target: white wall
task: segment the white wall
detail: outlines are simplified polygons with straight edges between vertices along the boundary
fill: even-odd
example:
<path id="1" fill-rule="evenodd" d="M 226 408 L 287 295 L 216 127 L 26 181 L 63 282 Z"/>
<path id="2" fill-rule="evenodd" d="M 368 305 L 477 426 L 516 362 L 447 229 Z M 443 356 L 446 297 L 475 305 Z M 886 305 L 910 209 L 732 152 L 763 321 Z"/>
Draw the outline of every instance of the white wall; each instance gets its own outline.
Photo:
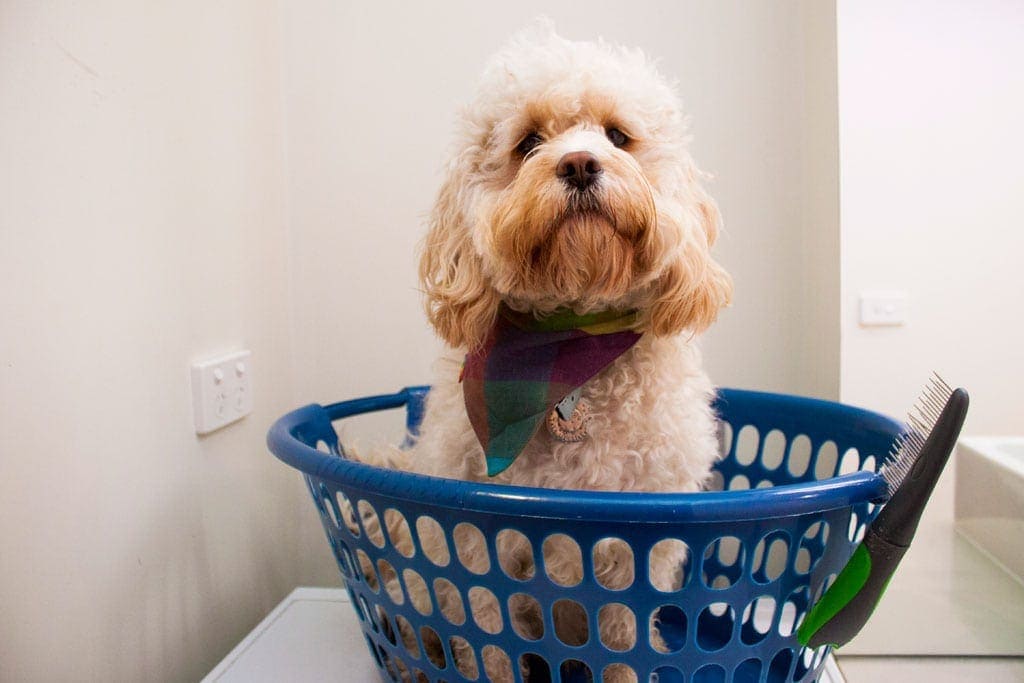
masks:
<path id="1" fill-rule="evenodd" d="M 842 324 L 841 400 L 900 416 L 910 407 L 933 368 L 971 392 L 972 402 L 964 434 L 1021 434 L 1024 429 L 1024 351 L 1024 275 L 1019 264 L 1024 250 L 1024 173 L 1020 161 L 1024 156 L 1024 4 L 991 0 L 973 3 L 841 0 L 837 8 L 841 179 Z M 919 528 L 918 540 L 889 589 L 892 599 L 847 650 L 857 653 L 954 653 L 988 644 L 964 641 L 924 620 L 936 610 L 905 599 L 946 571 L 965 577 L 964 562 L 951 550 L 955 459 L 940 481 Z M 895 328 L 867 328 L 857 325 L 859 292 L 891 289 L 909 292 L 908 323 Z M 970 590 L 985 591 L 985 586 L 951 585 L 942 596 L 928 596 L 961 620 L 989 621 L 977 607 Z"/>
<path id="2" fill-rule="evenodd" d="M 704 346 L 712 378 L 720 383 L 838 397 L 838 231 L 834 16 L 833 3 L 658 2 L 547 2 L 343 3 L 315 0 L 285 6 L 290 200 L 297 327 L 315 331 L 296 339 L 296 384 L 303 399 L 330 400 L 430 381 L 429 364 L 438 347 L 424 320 L 417 291 L 415 249 L 437 187 L 458 103 L 468 101 L 485 58 L 515 31 L 543 12 L 553 18 L 562 34 L 575 39 L 605 38 L 642 47 L 660 58 L 664 72 L 678 80 L 694 126 L 693 153 L 701 167 L 717 176 L 709 188 L 722 208 L 726 227 L 716 252 L 736 280 L 735 304 L 706 336 Z"/>
<path id="3" fill-rule="evenodd" d="M 293 586 L 311 581 L 300 557 L 303 528 L 318 533 L 300 478 L 267 454 L 263 440 L 269 422 L 297 402 L 292 373 L 285 209 L 278 7 L 273 3 L 48 3 L 28 1 L 0 5 L 0 369 L 0 681 L 196 680 L 207 671 Z M 209 437 L 197 438 L 193 431 L 187 366 L 193 357 L 245 345 L 253 350 L 255 409 L 249 418 Z"/>
<path id="4" fill-rule="evenodd" d="M 1024 133 L 1024 6 L 1017 2 L 843 2 L 838 11 L 842 205 L 842 400 L 870 406 L 898 415 L 907 409 L 933 368 L 973 393 L 966 434 L 1024 432 L 1024 350 L 1024 276 L 1020 265 L 1024 247 Z M 861 328 L 857 322 L 858 294 L 870 289 L 896 289 L 910 292 L 908 324 L 895 328 Z"/>

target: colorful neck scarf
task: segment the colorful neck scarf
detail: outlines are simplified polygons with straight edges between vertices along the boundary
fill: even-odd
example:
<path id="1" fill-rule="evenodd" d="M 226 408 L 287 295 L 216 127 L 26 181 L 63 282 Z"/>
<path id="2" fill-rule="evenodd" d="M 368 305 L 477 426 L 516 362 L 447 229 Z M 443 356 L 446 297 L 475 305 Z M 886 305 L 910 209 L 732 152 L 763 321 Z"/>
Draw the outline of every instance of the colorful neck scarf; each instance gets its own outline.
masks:
<path id="1" fill-rule="evenodd" d="M 541 320 L 502 306 L 497 322 L 481 348 L 467 355 L 462 376 L 465 404 L 470 421 L 485 452 L 488 476 L 495 476 L 508 468 L 534 435 L 556 404 L 611 363 L 635 344 L 641 335 L 631 329 L 637 322 L 637 312 L 609 311 L 582 316 L 560 311 Z"/>

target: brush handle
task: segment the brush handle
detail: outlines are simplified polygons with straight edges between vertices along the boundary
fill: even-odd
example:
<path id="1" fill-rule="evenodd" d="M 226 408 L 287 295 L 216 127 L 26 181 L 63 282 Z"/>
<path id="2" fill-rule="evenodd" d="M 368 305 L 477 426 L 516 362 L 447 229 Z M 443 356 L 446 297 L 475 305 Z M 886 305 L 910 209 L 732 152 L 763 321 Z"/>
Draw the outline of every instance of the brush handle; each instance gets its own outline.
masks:
<path id="1" fill-rule="evenodd" d="M 869 529 L 863 541 L 857 548 L 832 585 L 810 611 L 798 631 L 798 640 L 802 645 L 816 648 L 826 644 L 838 647 L 847 643 L 859 632 L 872 614 L 907 548 L 889 543 Z"/>
<path id="2" fill-rule="evenodd" d="M 823 645 L 842 646 L 856 636 L 872 614 L 914 536 L 924 509 L 953 449 L 965 418 L 969 401 L 966 390 L 959 388 L 952 392 L 924 443 L 912 468 L 867 531 L 863 541 L 855 550 L 850 560 L 837 577 L 835 582 L 811 609 L 798 630 L 798 640 L 802 645 L 816 648 Z"/>

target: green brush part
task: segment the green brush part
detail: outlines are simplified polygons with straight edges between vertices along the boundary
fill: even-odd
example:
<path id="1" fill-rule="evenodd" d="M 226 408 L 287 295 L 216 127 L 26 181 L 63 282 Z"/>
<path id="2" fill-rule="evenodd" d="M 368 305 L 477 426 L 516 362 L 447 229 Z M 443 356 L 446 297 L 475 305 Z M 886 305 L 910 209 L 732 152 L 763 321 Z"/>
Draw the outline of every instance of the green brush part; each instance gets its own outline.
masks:
<path id="1" fill-rule="evenodd" d="M 807 646 L 813 636 L 851 601 L 866 583 L 871 573 L 871 557 L 864 545 L 858 545 L 850 559 L 838 576 L 836 580 L 809 612 L 796 633 L 801 646 Z M 829 643 L 835 647 L 836 643 Z"/>

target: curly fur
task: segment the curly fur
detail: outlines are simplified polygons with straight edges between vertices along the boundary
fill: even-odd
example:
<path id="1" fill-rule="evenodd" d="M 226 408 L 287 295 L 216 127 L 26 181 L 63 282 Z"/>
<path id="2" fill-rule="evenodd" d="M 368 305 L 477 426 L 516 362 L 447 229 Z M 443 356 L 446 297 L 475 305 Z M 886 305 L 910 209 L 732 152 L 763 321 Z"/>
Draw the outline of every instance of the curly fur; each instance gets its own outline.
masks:
<path id="1" fill-rule="evenodd" d="M 642 52 L 602 42 L 570 42 L 543 22 L 517 35 L 488 62 L 476 99 L 461 112 L 456 147 L 430 220 L 420 267 L 428 318 L 450 349 L 439 362 L 418 441 L 410 458 L 389 454 L 404 467 L 436 476 L 551 488 L 623 491 L 696 491 L 703 485 L 718 451 L 711 402 L 713 390 L 692 337 L 707 327 L 731 297 L 731 278 L 709 255 L 721 222 L 716 205 L 701 186 L 701 175 L 688 153 L 685 121 L 677 94 Z M 543 429 L 504 473 L 488 479 L 483 453 L 465 412 L 458 368 L 467 351 L 482 343 L 501 303 L 542 316 L 562 306 L 581 314 L 614 307 L 639 309 L 642 340 L 582 388 L 591 410 L 587 439 L 578 443 L 559 443 Z M 584 194 L 567 187 L 554 171 L 565 153 L 589 151 L 604 168 L 594 191 Z M 594 549 L 596 574 L 605 585 L 625 587 L 633 580 L 628 546 L 608 541 Z M 611 610 L 601 618 L 601 640 L 611 649 L 627 649 L 635 642 L 637 626 L 630 610 Z M 555 543 L 545 549 L 545 564 L 552 578 L 571 584 L 581 576 L 579 553 Z M 662 584 L 673 582 L 684 560 L 681 551 L 667 551 L 652 559 L 652 575 Z M 525 574 L 532 571 L 528 550 L 513 539 L 499 544 L 500 556 Z M 527 633 L 541 625 L 534 604 L 512 605 L 513 621 Z M 508 661 L 484 652 L 484 668 L 491 681 L 513 680 Z M 469 605 L 480 624 L 500 619 L 497 604 L 472 594 Z M 531 132 L 540 135 L 543 143 L 523 156 L 516 147 Z M 609 140 L 608 129 L 619 128 L 630 140 L 620 149 Z M 484 558 L 487 550 L 474 538 L 456 538 L 457 544 L 473 545 Z M 634 680 L 631 673 L 620 669 L 605 680 Z M 460 596 L 438 595 L 443 609 Z M 444 542 L 425 536 L 425 546 Z"/>

